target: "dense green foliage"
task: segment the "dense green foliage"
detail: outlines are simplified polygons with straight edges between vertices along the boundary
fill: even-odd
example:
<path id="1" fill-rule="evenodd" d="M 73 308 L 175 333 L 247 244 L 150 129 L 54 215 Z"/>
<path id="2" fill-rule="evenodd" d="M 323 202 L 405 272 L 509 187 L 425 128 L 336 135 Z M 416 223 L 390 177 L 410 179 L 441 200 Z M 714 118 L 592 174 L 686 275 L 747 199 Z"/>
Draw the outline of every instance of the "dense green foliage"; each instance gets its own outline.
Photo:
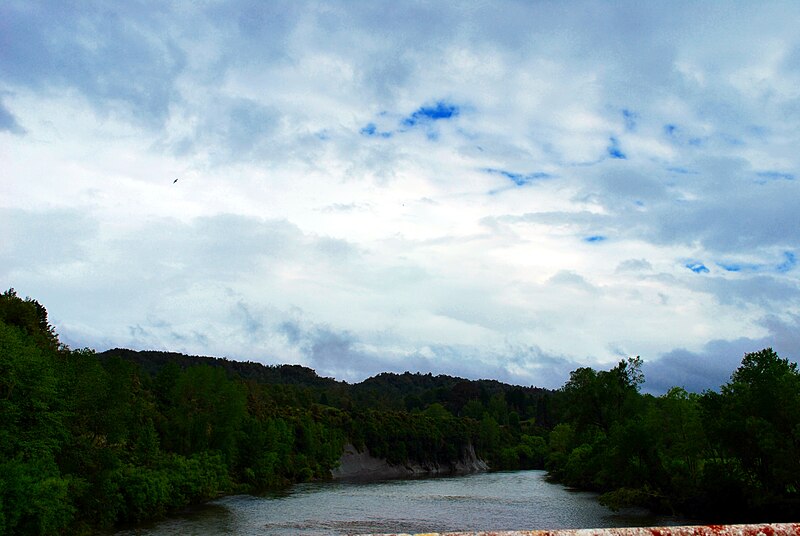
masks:
<path id="1" fill-rule="evenodd" d="M 676 387 L 660 397 L 639 394 L 638 386 L 642 381 L 639 358 L 623 361 L 610 371 L 576 370 L 559 394 L 562 421 L 550 432 L 547 468 L 554 479 L 577 487 L 605 492 L 600 500 L 614 508 L 635 505 L 645 505 L 657 510 L 679 512 L 704 519 L 728 522 L 796 520 L 800 515 L 800 375 L 795 364 L 781 358 L 770 348 L 745 355 L 740 366 L 719 393 L 708 391 L 699 396 Z"/>
<path id="2" fill-rule="evenodd" d="M 73 534 L 156 518 L 181 507 L 233 492 L 254 492 L 305 480 L 329 478 L 347 442 L 396 464 L 414 463 L 450 468 L 472 449 L 494 469 L 547 468 L 552 479 L 574 486 L 603 492 L 602 500 L 612 508 L 637 505 L 728 521 L 794 519 L 800 514 L 800 382 L 797 366 L 768 349 L 748 355 L 720 392 L 693 394 L 676 387 L 661 397 L 640 394 L 641 360 L 629 358 L 607 372 L 580 367 L 559 392 L 513 386 L 490 380 L 473 381 L 429 374 L 382 374 L 354 386 L 319 376 L 302 366 L 272 366 L 162 352 L 71 350 L 60 343 L 43 307 L 33 299 L 20 299 L 12 289 L 0 295 L 0 534 Z"/>

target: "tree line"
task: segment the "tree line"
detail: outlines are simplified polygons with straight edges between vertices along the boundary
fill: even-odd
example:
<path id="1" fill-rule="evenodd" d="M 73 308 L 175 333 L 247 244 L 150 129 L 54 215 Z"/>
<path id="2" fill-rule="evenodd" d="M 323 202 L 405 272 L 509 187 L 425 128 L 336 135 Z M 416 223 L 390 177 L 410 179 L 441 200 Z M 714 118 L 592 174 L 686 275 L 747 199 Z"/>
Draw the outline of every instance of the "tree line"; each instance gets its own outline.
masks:
<path id="1" fill-rule="evenodd" d="M 659 397 L 641 394 L 641 359 L 624 360 L 607 372 L 580 367 L 559 391 L 426 374 L 382 374 L 355 385 L 317 376 L 311 369 L 295 365 L 273 366 L 163 352 L 73 350 L 60 343 L 43 305 L 10 289 L 0 296 L 0 534 L 77 534 L 153 519 L 180 508 L 230 493 L 254 493 L 303 481 L 328 479 L 347 442 L 394 463 L 454 465 L 471 446 L 494 469 L 546 468 L 552 479 L 576 487 L 601 491 L 603 502 L 614 508 L 637 505 L 731 522 L 770 516 L 771 521 L 798 517 L 800 468 L 800 380 L 796 366 L 768 349 L 748 355 L 719 392 L 688 393 L 678 387 Z"/>

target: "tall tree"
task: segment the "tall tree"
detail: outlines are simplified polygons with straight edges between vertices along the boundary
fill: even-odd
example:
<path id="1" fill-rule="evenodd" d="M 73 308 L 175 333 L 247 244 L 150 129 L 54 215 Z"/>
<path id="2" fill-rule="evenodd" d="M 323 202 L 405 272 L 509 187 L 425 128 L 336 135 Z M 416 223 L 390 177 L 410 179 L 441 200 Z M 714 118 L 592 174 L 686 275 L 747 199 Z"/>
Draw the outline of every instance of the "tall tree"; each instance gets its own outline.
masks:
<path id="1" fill-rule="evenodd" d="M 729 382 L 723 386 L 718 397 L 710 394 L 705 398 L 708 428 L 714 431 L 713 436 L 722 455 L 729 460 L 729 466 L 742 471 L 740 482 L 754 506 L 785 504 L 789 501 L 800 501 L 800 392 L 800 374 L 795 363 L 779 357 L 770 347 L 761 351 L 746 354 Z"/>

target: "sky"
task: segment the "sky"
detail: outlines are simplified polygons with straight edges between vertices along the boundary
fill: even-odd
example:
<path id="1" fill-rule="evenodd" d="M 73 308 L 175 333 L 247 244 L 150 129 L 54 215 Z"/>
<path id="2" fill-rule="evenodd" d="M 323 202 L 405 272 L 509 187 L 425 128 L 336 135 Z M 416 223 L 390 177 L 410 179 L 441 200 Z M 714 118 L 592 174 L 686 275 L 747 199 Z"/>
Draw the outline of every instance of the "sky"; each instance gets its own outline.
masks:
<path id="1" fill-rule="evenodd" d="M 352 383 L 384 371 L 447 374 L 558 389 L 577 367 L 612 368 L 620 359 L 642 356 L 648 392 L 661 393 L 675 385 L 697 392 L 725 384 L 745 353 L 771 347 L 794 362 L 800 352 L 800 87 L 800 2 L 495 1 L 491 2 L 333 1 L 54 2 L 5 0 L 0 8 L 0 283 L 44 304 L 62 341 L 74 348 L 164 350 L 273 364 L 295 363 Z"/>

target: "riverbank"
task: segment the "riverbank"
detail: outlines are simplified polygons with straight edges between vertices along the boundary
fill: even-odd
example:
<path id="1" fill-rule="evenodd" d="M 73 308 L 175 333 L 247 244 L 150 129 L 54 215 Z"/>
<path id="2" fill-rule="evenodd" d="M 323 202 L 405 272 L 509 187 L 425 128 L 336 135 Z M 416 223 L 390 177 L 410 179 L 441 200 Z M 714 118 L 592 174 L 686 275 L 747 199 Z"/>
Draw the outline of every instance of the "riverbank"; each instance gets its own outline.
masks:
<path id="1" fill-rule="evenodd" d="M 411 462 L 400 465 L 389 464 L 386 460 L 372 456 L 366 446 L 361 452 L 351 444 L 347 444 L 339 461 L 339 466 L 331 471 L 332 478 L 336 480 L 374 480 L 423 476 L 467 474 L 488 471 L 489 467 L 486 462 L 478 458 L 471 444 L 462 453 L 461 459 L 453 463 L 444 464 Z"/>

